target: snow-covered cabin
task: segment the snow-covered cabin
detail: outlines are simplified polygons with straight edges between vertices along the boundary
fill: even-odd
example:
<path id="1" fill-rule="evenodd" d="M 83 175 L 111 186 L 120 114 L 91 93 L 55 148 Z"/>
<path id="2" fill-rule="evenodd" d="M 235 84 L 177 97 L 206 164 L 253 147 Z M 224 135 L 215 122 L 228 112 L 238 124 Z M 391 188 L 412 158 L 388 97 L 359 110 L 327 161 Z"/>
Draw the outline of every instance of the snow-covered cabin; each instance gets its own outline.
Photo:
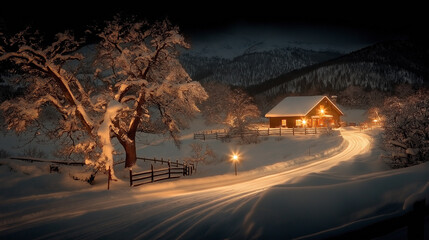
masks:
<path id="1" fill-rule="evenodd" d="M 327 96 L 319 95 L 317 96 L 300 96 L 286 97 L 265 115 L 265 117 L 269 118 L 270 128 L 289 127 L 287 128 L 298 127 L 325 127 L 330 126 L 335 127 L 339 126 L 340 121 L 340 117 L 344 115 L 337 105 Z"/>

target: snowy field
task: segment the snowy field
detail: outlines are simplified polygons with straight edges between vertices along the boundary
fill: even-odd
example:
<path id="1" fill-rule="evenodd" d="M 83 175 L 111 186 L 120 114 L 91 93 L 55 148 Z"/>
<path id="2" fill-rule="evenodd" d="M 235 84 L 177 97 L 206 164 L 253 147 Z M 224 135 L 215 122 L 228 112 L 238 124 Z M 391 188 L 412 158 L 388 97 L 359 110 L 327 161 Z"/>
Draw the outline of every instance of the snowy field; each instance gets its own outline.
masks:
<path id="1" fill-rule="evenodd" d="M 265 239 L 324 238 L 362 227 L 376 221 L 403 214 L 410 210 L 414 201 L 429 196 L 429 163 L 403 169 L 392 170 L 384 164 L 379 146 L 380 128 L 361 132 L 358 128 L 348 127 L 339 130 L 330 135 L 284 136 L 261 137 L 259 144 L 241 144 L 234 140 L 228 143 L 212 140 L 203 142 L 216 152 L 216 159 L 205 165 L 200 165 L 196 174 L 176 180 L 145 185 L 140 187 L 130 188 L 127 177 L 128 173 L 121 164 L 116 166 L 115 171 L 118 181 L 112 183 L 110 191 L 106 190 L 106 175 L 97 175 L 94 186 L 79 180 L 73 180 L 72 176 L 83 176 L 88 173 L 81 167 L 60 167 L 60 173 L 49 173 L 49 166 L 42 163 L 32 163 L 0 159 L 0 239 L 209 239 Z M 190 154 L 189 144 L 197 142 L 191 133 L 207 128 L 200 119 L 195 121 L 193 128 L 183 132 L 181 149 L 177 149 L 172 142 L 160 136 L 147 136 L 139 138 L 138 156 L 181 160 Z M 18 154 L 24 140 L 5 134 L 1 139 L 2 148 L 13 154 Z M 229 160 L 232 152 L 239 152 L 238 176 L 234 176 L 234 167 Z M 48 158 L 54 158 L 49 152 L 55 147 L 55 143 L 41 143 L 36 147 L 46 152 Z M 147 164 L 139 161 L 136 170 L 147 170 Z"/>

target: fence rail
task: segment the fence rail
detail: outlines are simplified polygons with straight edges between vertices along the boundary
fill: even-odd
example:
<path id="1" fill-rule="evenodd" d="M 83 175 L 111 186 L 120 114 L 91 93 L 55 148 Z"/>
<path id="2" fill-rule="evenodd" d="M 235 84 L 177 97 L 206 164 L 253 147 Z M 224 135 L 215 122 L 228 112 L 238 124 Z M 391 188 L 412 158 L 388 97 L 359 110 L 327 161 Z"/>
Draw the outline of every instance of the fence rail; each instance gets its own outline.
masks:
<path id="1" fill-rule="evenodd" d="M 168 167 L 167 168 L 155 169 L 154 168 L 153 164 L 151 164 L 151 168 L 150 170 L 134 173 L 130 168 L 129 176 L 130 182 L 130 186 L 134 186 L 134 187 L 146 184 L 155 182 L 169 179 L 178 178 L 182 176 L 188 176 L 193 174 L 194 168 L 194 164 L 179 163 L 178 160 L 172 162 L 169 160 L 166 161 L 162 159 L 137 158 L 137 159 L 147 161 L 151 161 L 156 163 L 158 162 L 162 164 L 166 163 Z"/>
<path id="2" fill-rule="evenodd" d="M 137 157 L 138 160 L 149 161 L 155 163 L 167 164 L 167 168 L 155 169 L 151 163 L 151 170 L 134 173 L 130 170 L 130 186 L 139 186 L 145 184 L 169 179 L 178 178 L 182 176 L 187 176 L 191 175 L 195 171 L 195 167 L 193 163 L 180 163 L 178 160 L 174 161 L 153 158 L 143 158 Z M 58 165 L 76 165 L 83 166 L 86 164 L 83 162 L 68 162 L 64 161 L 48 160 L 36 158 L 26 157 L 11 157 L 8 159 L 32 162 L 51 163 L 50 172 L 58 172 Z M 110 188 L 111 174 L 111 170 L 109 167 L 108 174 L 108 189 Z M 114 164 L 115 165 L 125 162 L 121 161 Z"/>
<path id="3" fill-rule="evenodd" d="M 296 135 L 304 135 L 317 134 L 322 133 L 327 131 L 327 128 L 269 128 L 265 129 L 248 130 L 242 133 L 234 134 L 230 134 L 225 130 L 208 131 L 196 133 L 194 133 L 194 139 L 206 140 L 215 139 L 234 138 L 243 136 L 247 135 L 268 136 L 273 136 Z"/>
<path id="4" fill-rule="evenodd" d="M 11 157 L 8 159 L 17 160 L 32 162 L 37 162 L 48 163 L 64 165 L 77 165 L 84 166 L 85 164 L 85 162 L 72 162 L 53 160 L 48 160 L 36 158 L 26 157 Z"/>

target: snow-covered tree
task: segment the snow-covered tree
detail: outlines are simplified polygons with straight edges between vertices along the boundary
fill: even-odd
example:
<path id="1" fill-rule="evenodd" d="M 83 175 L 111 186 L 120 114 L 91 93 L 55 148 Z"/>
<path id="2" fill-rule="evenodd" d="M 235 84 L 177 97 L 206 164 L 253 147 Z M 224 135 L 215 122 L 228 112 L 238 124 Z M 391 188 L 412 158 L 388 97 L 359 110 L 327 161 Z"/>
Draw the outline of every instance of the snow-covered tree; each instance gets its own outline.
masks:
<path id="1" fill-rule="evenodd" d="M 247 93 L 240 89 L 234 89 L 229 97 L 229 110 L 226 117 L 226 123 L 230 126 L 230 130 L 238 133 L 242 133 L 247 130 L 249 124 L 251 120 L 260 117 L 260 112 L 258 108 L 254 103 L 252 98 Z"/>
<path id="2" fill-rule="evenodd" d="M 197 172 L 198 167 L 198 163 L 205 163 L 208 161 L 213 161 L 217 157 L 215 153 L 207 144 L 204 147 L 202 143 L 196 142 L 198 143 L 193 143 L 189 145 L 191 149 L 191 152 L 190 157 L 184 159 L 184 160 L 195 164 L 195 169 Z"/>
<path id="3" fill-rule="evenodd" d="M 404 167 L 417 164 L 429 160 L 429 90 L 425 90 L 421 89 L 416 93 L 405 98 L 391 97 L 385 101 L 384 108 L 382 113 L 385 118 L 384 125 L 385 130 L 384 135 L 384 142 L 387 149 L 392 152 L 392 161 L 390 162 L 393 167 Z"/>
<path id="4" fill-rule="evenodd" d="M 205 88 L 209 94 L 209 98 L 201 106 L 202 111 L 207 123 L 220 123 L 225 124 L 235 131 L 241 132 L 245 131 L 250 119 L 259 118 L 260 112 L 252 98 L 247 93 L 240 89 L 232 89 L 230 86 L 220 83 L 215 82 L 205 83 Z"/>
<path id="5" fill-rule="evenodd" d="M 77 40 L 68 32 L 56 34 L 56 40 L 50 43 L 28 31 L 23 31 L 10 38 L 2 37 L 0 47 L 0 61 L 8 61 L 14 64 L 12 71 L 19 75 L 20 84 L 26 86 L 27 92 L 21 97 L 2 103 L 0 108 L 4 113 L 8 128 L 20 132 L 25 130 L 39 118 L 42 110 L 45 106 L 53 106 L 61 116 L 55 123 L 54 137 L 70 139 L 66 152 L 85 154 L 86 162 L 100 168 L 112 167 L 114 148 L 110 140 L 116 137 L 125 150 L 125 167 L 132 167 L 136 161 L 136 135 L 138 131 L 143 131 L 156 121 L 160 121 L 165 130 L 169 132 L 174 141 L 179 144 L 178 136 L 180 129 L 198 109 L 196 104 L 206 99 L 208 95 L 198 82 L 193 82 L 177 60 L 179 48 L 189 48 L 178 28 L 165 21 L 150 24 L 133 20 L 125 20 L 115 16 L 113 21 L 107 22 L 105 27 L 95 32 L 100 37 L 99 48 L 94 76 L 89 78 L 72 70 L 76 63 L 84 58 L 82 54 L 75 53 L 83 42 Z"/>
<path id="6" fill-rule="evenodd" d="M 205 119 L 207 124 L 215 124 L 217 123 L 224 124 L 226 120 L 226 117 L 229 111 L 229 99 L 232 94 L 231 88 L 227 85 L 222 83 L 214 82 L 207 83 L 202 83 L 209 96 L 207 100 L 202 103 L 200 107 L 202 111 L 202 114 Z"/>

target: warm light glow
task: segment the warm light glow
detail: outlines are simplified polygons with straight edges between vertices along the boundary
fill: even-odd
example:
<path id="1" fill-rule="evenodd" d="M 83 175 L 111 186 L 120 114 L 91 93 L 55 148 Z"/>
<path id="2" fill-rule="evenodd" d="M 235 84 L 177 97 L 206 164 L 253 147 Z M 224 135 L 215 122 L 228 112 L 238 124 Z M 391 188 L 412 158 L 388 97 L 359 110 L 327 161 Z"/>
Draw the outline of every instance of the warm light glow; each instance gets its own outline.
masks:
<path id="1" fill-rule="evenodd" d="M 240 158 L 240 154 L 241 155 L 238 151 L 233 151 L 232 153 L 231 151 L 230 157 L 230 161 L 233 162 L 239 162 Z"/>
<path id="2" fill-rule="evenodd" d="M 325 111 L 324 106 L 320 106 L 319 112 L 321 116 L 322 114 L 322 116 L 325 115 Z"/>
<path id="3" fill-rule="evenodd" d="M 373 122 L 375 122 L 375 123 L 379 121 L 376 119 L 374 119 Z"/>
<path id="4" fill-rule="evenodd" d="M 232 160 L 234 164 L 234 170 L 236 177 L 237 175 L 237 164 L 239 157 L 237 153 L 233 153 L 232 156 Z"/>
<path id="5" fill-rule="evenodd" d="M 303 121 L 302 119 L 302 124 L 305 125 L 306 125 L 307 121 L 304 119 Z"/>

